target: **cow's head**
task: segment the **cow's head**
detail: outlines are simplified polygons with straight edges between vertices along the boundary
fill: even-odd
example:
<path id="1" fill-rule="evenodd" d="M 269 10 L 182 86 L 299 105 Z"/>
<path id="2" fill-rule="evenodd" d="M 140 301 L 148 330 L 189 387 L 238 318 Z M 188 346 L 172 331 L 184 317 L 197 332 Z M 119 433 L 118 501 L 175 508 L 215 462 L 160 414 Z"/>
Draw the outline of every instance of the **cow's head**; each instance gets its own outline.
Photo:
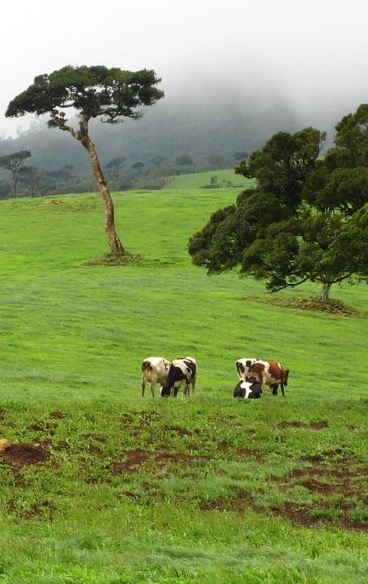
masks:
<path id="1" fill-rule="evenodd" d="M 260 384 L 261 383 L 256 382 L 251 385 L 251 389 L 252 395 L 249 397 L 253 397 L 255 399 L 259 399 L 262 395 L 262 388 Z"/>
<path id="2" fill-rule="evenodd" d="M 233 397 L 238 398 L 244 398 L 245 396 L 245 387 L 246 387 L 243 379 L 241 378 L 236 386 L 233 391 Z"/>
<path id="3" fill-rule="evenodd" d="M 286 370 L 281 368 L 280 375 L 280 382 L 285 386 L 289 385 L 288 384 L 289 369 Z"/>
<path id="4" fill-rule="evenodd" d="M 161 391 L 161 397 L 169 397 L 171 393 L 171 388 L 170 384 L 166 381 L 164 385 L 162 386 Z"/>

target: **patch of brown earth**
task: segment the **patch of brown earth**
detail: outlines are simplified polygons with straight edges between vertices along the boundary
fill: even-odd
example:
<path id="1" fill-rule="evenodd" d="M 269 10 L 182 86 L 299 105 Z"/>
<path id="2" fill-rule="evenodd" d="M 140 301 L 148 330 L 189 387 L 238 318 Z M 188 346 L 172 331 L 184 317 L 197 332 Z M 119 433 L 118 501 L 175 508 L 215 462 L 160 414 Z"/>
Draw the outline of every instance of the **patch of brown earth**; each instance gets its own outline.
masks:
<path id="1" fill-rule="evenodd" d="M 300 428 L 309 428 L 317 430 L 321 430 L 329 427 L 327 420 L 324 420 L 316 422 L 307 423 L 298 421 L 288 421 L 285 420 L 276 425 L 277 428 L 281 428 L 282 429 L 291 427 Z"/>
<path id="2" fill-rule="evenodd" d="M 158 452 L 153 452 L 140 449 L 133 449 L 125 452 L 126 461 L 114 461 L 111 468 L 112 474 L 129 473 L 138 471 L 140 467 L 145 466 L 155 475 L 159 472 L 162 477 L 162 471 L 169 465 L 184 465 L 189 466 L 194 463 L 200 461 L 209 460 L 209 457 L 195 455 L 165 450 L 162 450 Z"/>
<path id="3" fill-rule="evenodd" d="M 22 469 L 31 465 L 40 464 L 44 463 L 49 458 L 50 454 L 48 447 L 44 444 L 18 443 L 9 446 L 0 456 L 0 462 L 3 462 L 11 466 L 14 473 L 18 473 Z"/>

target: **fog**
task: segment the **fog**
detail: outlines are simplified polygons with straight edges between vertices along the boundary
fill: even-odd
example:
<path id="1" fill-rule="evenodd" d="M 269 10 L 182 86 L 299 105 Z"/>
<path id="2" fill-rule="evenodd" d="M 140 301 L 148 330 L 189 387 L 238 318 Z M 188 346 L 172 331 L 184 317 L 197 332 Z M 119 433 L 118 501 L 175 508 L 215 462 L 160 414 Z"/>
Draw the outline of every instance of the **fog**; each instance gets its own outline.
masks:
<path id="1" fill-rule="evenodd" d="M 36 75 L 52 72 L 66 65 L 102 65 L 132 70 L 152 67 L 162 79 L 160 87 L 166 92 L 162 105 L 179 99 L 204 107 L 219 100 L 236 109 L 243 107 L 271 109 L 281 102 L 290 108 L 290 114 L 300 120 L 301 127 L 311 125 L 327 131 L 344 115 L 355 110 L 360 103 L 368 102 L 368 78 L 365 65 L 368 59 L 368 36 L 366 32 L 368 5 L 365 0 L 309 0 L 303 3 L 292 0 L 260 0 L 256 2 L 232 0 L 189 0 L 179 3 L 168 0 L 136 0 L 132 2 L 113 0 L 105 4 L 95 5 L 88 0 L 66 0 L 60 4 L 53 4 L 46 0 L 36 0 L 28 4 L 24 0 L 19 3 L 7 3 L 2 7 L 1 68 L 3 79 L 0 95 L 0 133 L 1 137 L 14 136 L 26 129 L 34 118 L 30 116 L 13 120 L 4 115 L 9 102 L 32 83 Z"/>

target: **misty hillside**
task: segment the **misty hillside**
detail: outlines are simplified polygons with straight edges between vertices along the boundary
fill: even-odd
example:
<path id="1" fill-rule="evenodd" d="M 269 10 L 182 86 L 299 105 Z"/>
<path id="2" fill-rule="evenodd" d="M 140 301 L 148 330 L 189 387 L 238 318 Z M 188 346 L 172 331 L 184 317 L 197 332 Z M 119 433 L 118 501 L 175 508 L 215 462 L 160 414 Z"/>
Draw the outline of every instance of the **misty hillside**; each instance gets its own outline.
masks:
<path id="1" fill-rule="evenodd" d="M 280 100 L 276 99 L 265 104 L 254 102 L 243 103 L 224 98 L 214 100 L 211 95 L 211 101 L 207 103 L 184 100 L 169 101 L 164 99 L 153 106 L 146 109 L 141 119 L 136 121 L 128 120 L 122 123 L 111 125 L 95 121 L 91 125 L 90 134 L 96 145 L 102 165 L 116 158 L 125 158 L 124 167 L 129 170 L 137 162 L 143 163 L 145 169 L 153 166 L 151 158 L 159 156 L 165 159 L 165 164 L 174 164 L 176 157 L 186 154 L 190 157 L 197 168 L 208 168 L 208 157 L 215 154 L 223 158 L 223 167 L 232 167 L 235 163 L 234 152 L 250 152 L 261 147 L 268 138 L 277 131 L 295 131 L 299 127 L 291 109 Z M 16 137 L 0 140 L 0 156 L 28 149 L 32 153 L 28 164 L 44 170 L 55 170 L 71 164 L 74 168 L 74 173 L 79 176 L 87 176 L 90 172 L 89 162 L 86 153 L 81 145 L 68 134 L 56 129 L 47 129 L 45 118 L 35 118 L 28 129 Z"/>

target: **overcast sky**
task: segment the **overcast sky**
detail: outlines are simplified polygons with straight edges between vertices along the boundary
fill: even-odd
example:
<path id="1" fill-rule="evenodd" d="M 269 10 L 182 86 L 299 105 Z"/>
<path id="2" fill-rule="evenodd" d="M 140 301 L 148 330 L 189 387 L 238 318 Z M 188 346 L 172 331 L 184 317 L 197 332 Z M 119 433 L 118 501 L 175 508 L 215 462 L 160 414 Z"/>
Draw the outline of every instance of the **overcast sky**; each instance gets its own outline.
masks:
<path id="1" fill-rule="evenodd" d="M 31 85 L 36 75 L 52 72 L 66 65 L 102 65 L 132 70 L 145 68 L 154 69 L 162 79 L 161 87 L 169 100 L 192 89 L 204 98 L 224 92 L 230 97 L 247 100 L 251 95 L 263 100 L 274 95 L 282 95 L 302 114 L 305 125 L 315 125 L 324 130 L 319 121 L 328 115 L 337 121 L 344 115 L 355 110 L 360 103 L 368 102 L 368 0 L 185 0 L 110 0 L 105 2 L 89 0 L 65 0 L 55 3 L 45 0 L 5 2 L 1 8 L 0 58 L 2 75 L 0 98 L 0 135 L 4 138 L 25 129 L 30 116 L 13 120 L 4 117 L 8 102 Z"/>

